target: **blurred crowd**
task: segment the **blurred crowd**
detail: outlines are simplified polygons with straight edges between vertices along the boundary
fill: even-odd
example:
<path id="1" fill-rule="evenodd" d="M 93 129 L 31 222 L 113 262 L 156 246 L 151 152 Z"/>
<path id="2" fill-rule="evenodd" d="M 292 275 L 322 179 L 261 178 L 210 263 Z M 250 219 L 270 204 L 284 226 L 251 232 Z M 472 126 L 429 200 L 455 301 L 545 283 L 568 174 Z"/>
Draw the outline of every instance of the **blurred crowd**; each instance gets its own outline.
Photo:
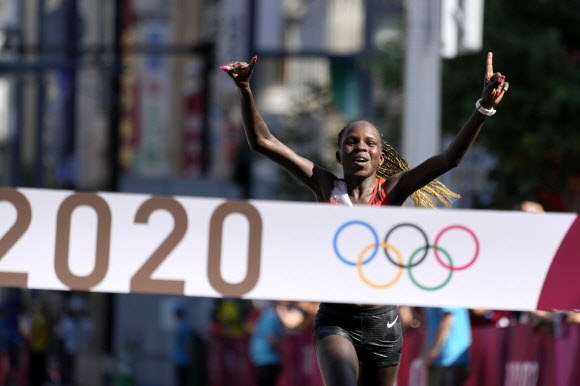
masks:
<path id="1" fill-rule="evenodd" d="M 408 376 L 413 378 L 414 385 L 437 386 L 488 385 L 490 379 L 478 379 L 482 369 L 482 354 L 481 339 L 495 339 L 501 335 L 504 342 L 494 349 L 500 351 L 500 346 L 505 348 L 508 343 L 508 335 L 496 334 L 488 334 L 490 328 L 500 330 L 523 328 L 529 332 L 528 338 L 547 336 L 557 339 L 567 339 L 564 326 L 580 323 L 580 311 L 518 311 L 452 308 L 427 308 L 400 306 L 399 310 L 405 334 L 423 333 L 425 338 L 416 358 L 412 360 Z M 480 340 L 474 350 L 472 336 Z M 505 358 L 506 352 L 494 352 L 497 356 Z M 492 378 L 498 376 L 487 374 L 486 378 Z M 437 320 L 433 320 L 433 314 L 437 315 Z M 479 369 L 471 374 L 475 367 Z M 476 358 L 471 357 L 474 351 Z M 535 345 L 529 342 L 531 348 Z M 529 353 L 531 358 L 535 353 Z M 501 373 L 500 369 L 494 371 Z M 521 373 L 518 377 L 524 377 Z M 445 320 L 446 315 L 449 319 Z"/>
<path id="2" fill-rule="evenodd" d="M 425 337 L 422 344 L 421 355 L 415 359 L 412 371 L 419 372 L 424 371 L 425 380 L 416 384 L 428 386 L 444 386 L 461 385 L 469 377 L 470 365 L 469 353 L 471 342 L 471 334 L 475 329 L 491 327 L 501 329 L 517 326 L 528 326 L 531 333 L 548 334 L 558 338 L 561 334 L 561 326 L 567 323 L 580 323 L 580 313 L 573 311 L 532 311 L 519 311 L 449 308 L 432 308 L 400 306 L 399 311 L 403 333 L 407 336 L 416 332 Z M 319 303 L 270 301 L 254 301 L 235 299 L 219 299 L 214 310 L 211 328 L 212 336 L 232 338 L 229 342 L 237 341 L 242 342 L 242 350 L 238 347 L 235 352 L 247 350 L 253 369 L 254 385 L 259 386 L 294 384 L 280 379 L 281 369 L 287 361 L 293 361 L 280 346 L 284 338 L 296 334 L 310 334 Z M 227 354 L 222 353 L 219 371 L 228 372 Z M 236 375 L 243 378 L 249 374 L 227 374 L 223 379 L 228 379 Z M 223 384 L 220 380 L 206 384 Z M 449 383 L 450 378 L 455 378 L 454 383 Z M 244 366 L 237 366 L 235 372 Z M 202 362 L 201 366 L 206 366 L 207 362 Z M 313 347 L 307 346 L 309 350 L 313 351 Z M 178 385 L 194 384 L 190 382 Z M 310 385 L 319 385 L 315 382 Z"/>
<path id="3" fill-rule="evenodd" d="M 320 303 L 299 301 L 250 301 L 235 299 L 221 299 L 216 303 L 211 326 L 212 334 L 225 335 L 232 337 L 248 337 L 249 358 L 253 369 L 252 376 L 254 377 L 256 386 L 276 386 L 285 359 L 282 347 L 282 342 L 287 335 L 311 330 Z"/>
<path id="4" fill-rule="evenodd" d="M 467 309 L 471 328 L 475 328 L 485 326 L 494 326 L 500 328 L 504 328 L 520 324 L 529 326 L 533 331 L 553 334 L 557 338 L 560 333 L 560 327 L 562 323 L 580 323 L 580 311 L 516 311 L 496 310 L 474 309 Z M 414 328 L 424 327 L 425 319 L 425 308 L 417 307 L 400 306 L 399 311 L 403 326 L 404 331 Z"/>
<path id="5" fill-rule="evenodd" d="M 285 360 L 282 345 L 286 336 L 310 331 L 320 303 L 310 302 L 254 300 L 231 298 L 221 298 L 215 300 L 209 327 L 210 343 L 190 325 L 186 309 L 180 304 L 173 309 L 176 326 L 174 330 L 172 355 L 174 370 L 174 384 L 178 386 L 193 385 L 208 385 L 216 382 L 208 373 L 213 367 L 217 366 L 213 374 L 217 374 L 231 385 L 236 377 L 241 384 L 254 384 L 258 386 L 275 385 L 280 375 Z M 248 366 L 253 367 L 242 375 L 238 369 L 248 370 Z M 255 381 L 248 383 L 247 376 L 253 377 Z M 247 366 L 241 365 L 247 359 Z"/>
<path id="6" fill-rule="evenodd" d="M 13 386 L 73 385 L 78 353 L 83 349 L 93 333 L 94 327 L 85 310 L 83 295 L 72 292 L 60 293 L 49 299 L 46 292 L 36 291 L 23 291 L 13 288 L 4 288 L 0 304 L 0 385 Z"/>

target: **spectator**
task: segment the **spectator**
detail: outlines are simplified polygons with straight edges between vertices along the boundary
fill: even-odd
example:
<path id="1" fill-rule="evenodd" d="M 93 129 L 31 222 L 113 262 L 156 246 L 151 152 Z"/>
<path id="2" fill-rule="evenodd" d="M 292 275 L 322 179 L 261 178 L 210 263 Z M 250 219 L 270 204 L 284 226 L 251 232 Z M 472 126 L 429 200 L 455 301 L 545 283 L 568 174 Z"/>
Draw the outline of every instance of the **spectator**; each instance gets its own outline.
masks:
<path id="1" fill-rule="evenodd" d="M 520 209 L 525 212 L 530 213 L 545 213 L 544 209 L 542 205 L 536 202 L 532 201 L 523 201 L 520 205 Z"/>
<path id="2" fill-rule="evenodd" d="M 471 330 L 468 310 L 463 308 L 425 308 L 426 315 L 427 335 L 424 359 L 425 363 L 428 367 L 428 386 L 462 386 L 469 375 L 469 350 L 471 343 Z"/>
<path id="3" fill-rule="evenodd" d="M 75 385 L 76 359 L 80 351 L 84 348 L 89 337 L 93 334 L 94 330 L 93 324 L 86 314 L 79 309 L 74 300 L 66 313 L 62 317 L 57 324 L 55 330 L 57 336 L 61 342 L 60 364 L 61 368 L 62 385 Z"/>
<path id="4" fill-rule="evenodd" d="M 563 312 L 555 312 L 539 310 L 538 310 L 523 314 L 523 322 L 528 323 L 534 332 L 540 332 L 553 334 L 559 337 L 561 333 L 560 328 L 562 320 L 565 318 Z M 532 201 L 523 201 L 520 205 L 521 210 L 528 213 L 541 214 L 545 213 L 543 206 L 539 203 Z"/>
<path id="5" fill-rule="evenodd" d="M 507 327 L 513 324 L 517 323 L 517 319 L 513 311 L 499 310 L 473 309 L 469 309 L 471 325 L 473 327 L 486 326 Z"/>
<path id="6" fill-rule="evenodd" d="M 304 315 L 303 311 L 294 306 L 284 302 L 277 301 L 273 306 L 266 306 L 262 311 L 254 327 L 252 336 L 250 342 L 250 356 L 256 372 L 257 386 L 275 386 L 282 365 L 281 342 L 285 328 L 297 328 L 304 320 Z"/>
<path id="7" fill-rule="evenodd" d="M 4 371 L 0 380 L 0 385 L 12 385 L 17 381 L 20 364 L 20 358 L 22 346 L 22 336 L 20 335 L 19 320 L 22 307 L 21 308 L 20 294 L 12 288 L 9 292 L 7 303 L 0 306 L 0 345 L 4 354 L 2 367 Z"/>
<path id="8" fill-rule="evenodd" d="M 273 302 L 268 300 L 251 300 L 251 306 L 246 316 L 244 323 L 244 331 L 248 336 L 252 336 L 254 332 L 259 319 L 264 309 L 270 306 L 272 306 Z"/>
<path id="9" fill-rule="evenodd" d="M 576 311 L 572 310 L 574 311 L 569 311 L 565 313 L 565 321 L 568 323 L 580 323 L 580 312 Z"/>
<path id="10" fill-rule="evenodd" d="M 315 320 L 320 304 L 319 302 L 313 302 L 301 301 L 296 303 L 296 305 L 304 314 L 304 320 L 302 324 L 302 328 L 312 329 L 313 324 Z"/>
<path id="11" fill-rule="evenodd" d="M 213 312 L 212 325 L 214 332 L 230 337 L 240 337 L 244 335 L 246 330 L 245 323 L 249 306 L 251 302 L 246 304 L 245 300 L 238 299 L 222 298 L 217 301 Z"/>
<path id="12" fill-rule="evenodd" d="M 0 384 L 3 385 L 8 383 L 8 379 L 10 371 L 10 363 L 8 347 L 9 345 L 9 340 L 8 325 L 6 319 L 6 310 L 4 305 L 0 304 Z"/>
<path id="13" fill-rule="evenodd" d="M 47 310 L 44 303 L 35 305 L 31 319 L 30 332 L 28 336 L 28 343 L 30 352 L 29 363 L 29 386 L 42 386 L 46 382 L 48 377 L 47 366 L 47 359 L 50 337 L 49 328 L 47 318 Z"/>
<path id="14" fill-rule="evenodd" d="M 181 305 L 176 307 L 174 314 L 176 321 L 175 331 L 173 343 L 173 363 L 175 368 L 176 384 L 179 386 L 183 386 L 187 385 L 192 366 L 193 338 L 192 329 L 187 320 L 187 316 L 185 308 Z"/>

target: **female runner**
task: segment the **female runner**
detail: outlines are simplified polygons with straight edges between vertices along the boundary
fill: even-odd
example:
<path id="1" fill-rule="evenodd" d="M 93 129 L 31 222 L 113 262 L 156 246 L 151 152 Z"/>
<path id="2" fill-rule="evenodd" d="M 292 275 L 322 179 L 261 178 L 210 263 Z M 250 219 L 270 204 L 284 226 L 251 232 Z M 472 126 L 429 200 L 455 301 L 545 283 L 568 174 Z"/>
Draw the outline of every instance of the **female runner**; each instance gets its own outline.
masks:
<path id="1" fill-rule="evenodd" d="M 500 102 L 509 86 L 501 72 L 493 72 L 491 51 L 487 56 L 483 91 L 470 118 L 445 150 L 411 169 L 390 145 L 383 140 L 379 131 L 372 123 L 362 120 L 353 121 L 340 131 L 338 138 L 337 162 L 342 165 L 344 176 L 341 180 L 331 172 L 296 153 L 272 135 L 257 109 L 250 86 L 250 80 L 258 58 L 253 57 L 250 63 L 233 61 L 221 67 L 233 80 L 238 89 L 245 133 L 251 149 L 269 157 L 314 192 L 317 201 L 351 205 L 403 205 L 409 196 L 416 206 L 435 206 L 431 196 L 448 206 L 458 196 L 435 179 L 458 165 L 476 138 L 486 118 L 495 113 L 494 107 Z M 395 383 L 402 349 L 401 325 L 396 306 L 322 303 L 319 308 L 314 328 L 315 348 L 319 366 L 326 386 L 382 385 L 391 386 Z"/>

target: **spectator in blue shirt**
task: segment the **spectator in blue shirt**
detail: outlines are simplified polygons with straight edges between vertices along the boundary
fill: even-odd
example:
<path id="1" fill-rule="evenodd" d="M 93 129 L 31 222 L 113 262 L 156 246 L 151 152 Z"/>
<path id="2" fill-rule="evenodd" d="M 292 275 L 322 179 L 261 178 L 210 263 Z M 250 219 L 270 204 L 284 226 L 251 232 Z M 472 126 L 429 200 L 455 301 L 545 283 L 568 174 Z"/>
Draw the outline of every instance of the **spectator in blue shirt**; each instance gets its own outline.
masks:
<path id="1" fill-rule="evenodd" d="M 285 329 L 297 328 L 304 321 L 305 316 L 303 312 L 297 307 L 281 302 L 276 302 L 272 305 L 266 306 L 262 311 L 254 327 L 250 343 L 250 357 L 255 369 L 257 380 L 257 386 L 274 386 L 281 369 L 282 363 L 281 343 Z"/>
<path id="2" fill-rule="evenodd" d="M 425 312 L 427 328 L 427 335 L 424 359 L 428 369 L 428 386 L 462 386 L 469 375 L 469 350 L 471 343 L 471 329 L 468 309 L 461 308 L 427 308 Z"/>
<path id="3" fill-rule="evenodd" d="M 175 310 L 176 323 L 173 346 L 173 351 L 172 355 L 174 364 L 177 383 L 178 386 L 183 386 L 187 385 L 192 363 L 191 351 L 193 340 L 192 329 L 187 320 L 186 315 L 186 309 L 182 306 L 178 306 Z"/>

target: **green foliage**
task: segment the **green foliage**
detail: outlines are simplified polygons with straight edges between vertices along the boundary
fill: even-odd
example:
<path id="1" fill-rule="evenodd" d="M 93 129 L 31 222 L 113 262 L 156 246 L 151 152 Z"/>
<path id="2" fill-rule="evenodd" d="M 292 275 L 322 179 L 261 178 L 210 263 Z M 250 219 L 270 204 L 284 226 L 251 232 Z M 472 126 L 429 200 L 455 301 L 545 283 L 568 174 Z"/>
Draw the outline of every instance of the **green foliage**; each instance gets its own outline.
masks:
<path id="1" fill-rule="evenodd" d="M 489 50 L 494 53 L 494 70 L 505 74 L 510 85 L 508 92 L 497 109 L 498 113 L 487 121 L 479 139 L 498 159 L 497 168 L 491 173 L 497 187 L 492 206 L 499 209 L 512 208 L 523 200 L 538 200 L 549 210 L 579 211 L 580 207 L 580 131 L 578 120 L 580 108 L 580 0 L 517 0 L 486 0 L 485 8 L 483 52 L 444 61 L 443 84 L 443 127 L 455 133 L 473 110 L 473 104 L 480 95 L 484 72 L 485 55 Z"/>
<path id="2" fill-rule="evenodd" d="M 388 41 L 381 47 L 381 54 L 373 57 L 371 61 L 371 72 L 374 78 L 380 82 L 380 90 L 381 94 L 376 96 L 372 108 L 373 121 L 379 129 L 383 135 L 385 140 L 391 144 L 396 149 L 400 148 L 402 120 L 402 93 L 404 78 L 405 45 L 404 32 L 404 25 L 402 21 L 393 26 L 398 32 Z"/>
<path id="3" fill-rule="evenodd" d="M 388 53 L 388 56 L 382 56 L 379 60 L 375 60 L 374 67 L 385 87 L 392 89 L 401 89 L 403 85 L 404 49 L 404 39 L 400 37 L 389 42 L 384 46 L 384 51 Z"/>

